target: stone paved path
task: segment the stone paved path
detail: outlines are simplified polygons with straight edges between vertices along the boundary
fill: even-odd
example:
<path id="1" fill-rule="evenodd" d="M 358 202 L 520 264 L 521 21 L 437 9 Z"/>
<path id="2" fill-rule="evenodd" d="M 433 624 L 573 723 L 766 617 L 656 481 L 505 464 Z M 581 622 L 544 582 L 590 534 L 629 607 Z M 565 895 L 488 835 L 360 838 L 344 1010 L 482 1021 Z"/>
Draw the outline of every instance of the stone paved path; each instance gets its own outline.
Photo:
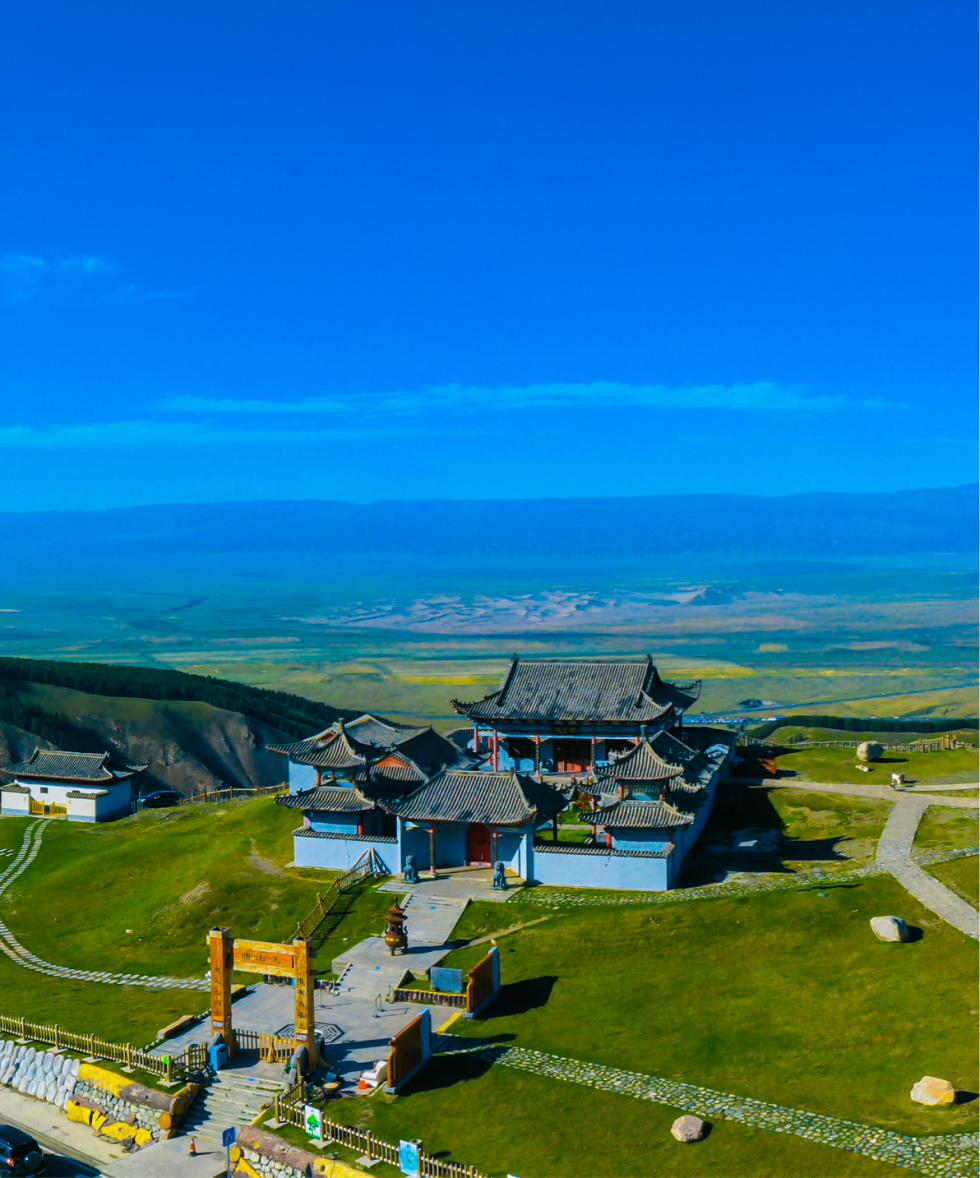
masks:
<path id="1" fill-rule="evenodd" d="M 76 980 L 123 985 L 140 985 L 152 988 L 176 988 L 209 991 L 209 984 L 202 978 L 176 978 L 71 969 L 46 962 L 24 948 L 1 920 L 0 923 L 0 950 L 15 963 L 40 974 Z M 0 875 L 0 896 L 4 893 L 35 859 L 40 848 L 44 830 L 50 821 L 41 819 L 27 827 L 22 845 L 9 866 Z"/>
<path id="2" fill-rule="evenodd" d="M 920 1171 L 932 1178 L 969 1178 L 976 1174 L 976 1139 L 975 1135 L 922 1137 L 900 1134 L 854 1122 L 637 1072 L 604 1066 L 519 1047 L 492 1045 L 445 1034 L 436 1038 L 436 1050 L 443 1054 L 472 1054 L 488 1061 L 554 1079 L 660 1103 L 692 1113 L 708 1121 L 729 1120 L 759 1128 L 801 1136 L 809 1140 L 858 1153 L 871 1158 Z"/>
<path id="3" fill-rule="evenodd" d="M 921 796 L 903 795 L 897 801 L 890 814 L 879 840 L 876 861 L 885 870 L 894 876 L 905 889 L 931 911 L 969 936 L 980 939 L 980 914 L 965 901 L 937 879 L 925 872 L 912 858 L 914 839 L 922 815 L 934 799 Z"/>

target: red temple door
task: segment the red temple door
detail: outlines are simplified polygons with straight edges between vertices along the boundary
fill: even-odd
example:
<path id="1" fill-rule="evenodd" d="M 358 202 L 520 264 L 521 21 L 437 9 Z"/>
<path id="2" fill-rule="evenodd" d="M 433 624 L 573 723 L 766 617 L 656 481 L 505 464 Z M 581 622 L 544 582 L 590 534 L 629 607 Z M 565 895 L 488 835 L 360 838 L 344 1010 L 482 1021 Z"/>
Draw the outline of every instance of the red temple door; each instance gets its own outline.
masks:
<path id="1" fill-rule="evenodd" d="M 471 823 L 467 830 L 467 861 L 471 864 L 491 864 L 491 833 L 489 827 L 482 823 Z"/>
<path id="2" fill-rule="evenodd" d="M 557 772 L 582 772 L 591 768 L 591 742 L 580 739 L 576 740 L 555 740 L 554 745 L 555 766 Z"/>

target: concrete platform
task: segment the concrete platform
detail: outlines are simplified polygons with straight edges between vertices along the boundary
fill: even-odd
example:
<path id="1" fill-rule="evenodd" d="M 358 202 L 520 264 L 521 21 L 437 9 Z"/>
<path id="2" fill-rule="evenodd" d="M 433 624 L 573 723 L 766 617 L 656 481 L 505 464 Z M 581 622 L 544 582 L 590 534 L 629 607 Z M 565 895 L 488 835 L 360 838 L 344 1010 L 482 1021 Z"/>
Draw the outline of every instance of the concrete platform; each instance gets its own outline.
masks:
<path id="1" fill-rule="evenodd" d="M 417 885 L 407 885 L 398 877 L 379 886 L 377 890 L 397 893 L 401 896 L 416 895 L 420 898 L 430 898 L 458 900 L 479 900 L 497 902 L 507 902 L 524 884 L 524 879 L 510 872 L 506 875 L 509 886 L 507 892 L 492 889 L 493 870 L 488 867 L 466 867 L 438 868 L 435 880 L 423 874 Z"/>

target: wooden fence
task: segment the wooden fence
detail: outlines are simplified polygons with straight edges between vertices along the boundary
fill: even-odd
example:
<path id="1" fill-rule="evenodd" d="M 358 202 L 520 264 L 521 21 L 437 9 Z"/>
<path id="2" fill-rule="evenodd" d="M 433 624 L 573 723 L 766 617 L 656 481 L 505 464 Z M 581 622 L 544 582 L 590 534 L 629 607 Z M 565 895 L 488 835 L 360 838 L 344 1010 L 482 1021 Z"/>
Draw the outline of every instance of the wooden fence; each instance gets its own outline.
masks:
<path id="1" fill-rule="evenodd" d="M 245 1051 L 257 1051 L 266 1062 L 288 1062 L 296 1050 L 297 1040 L 282 1038 L 271 1034 L 234 1027 L 233 1032 L 238 1049 Z"/>
<path id="2" fill-rule="evenodd" d="M 466 994 L 409 988 L 394 988 L 389 991 L 388 1001 L 392 1003 L 399 1002 L 412 1002 L 449 1007 L 465 1008 L 467 1004 Z"/>
<path id="3" fill-rule="evenodd" d="M 308 939 L 313 936 L 318 928 L 330 915 L 332 910 L 343 893 L 368 877 L 387 874 L 387 869 L 374 849 L 368 849 L 349 870 L 332 881 L 326 893 L 317 895 L 317 901 L 312 910 L 298 923 L 292 939 L 299 938 Z"/>
<path id="4" fill-rule="evenodd" d="M 139 1068 L 170 1081 L 176 1076 L 183 1075 L 203 1067 L 207 1059 L 206 1048 L 201 1044 L 191 1044 L 180 1054 L 167 1057 L 153 1055 L 130 1044 L 113 1043 L 93 1034 L 86 1035 L 64 1030 L 60 1025 L 44 1026 L 23 1019 L 0 1015 L 0 1031 L 27 1041 L 40 1043 L 85 1054 L 93 1059 L 101 1059 L 119 1063 L 130 1068 Z"/>
<path id="5" fill-rule="evenodd" d="M 931 752 L 946 751 L 961 747 L 954 737 L 944 733 L 941 737 L 929 739 L 921 738 L 917 741 L 899 744 L 884 744 L 880 747 L 889 752 Z M 787 747 L 797 749 L 831 747 L 856 749 L 857 745 L 862 742 L 853 740 L 813 741 L 803 739 L 791 742 Z M 868 743 L 879 743 L 872 740 Z"/>
<path id="6" fill-rule="evenodd" d="M 370 1131 L 339 1124 L 323 1117 L 322 1123 L 324 1144 L 335 1143 L 362 1153 L 369 1161 L 378 1160 L 399 1168 L 399 1151 L 397 1146 L 375 1136 Z M 486 1178 L 483 1174 L 474 1167 L 441 1160 L 420 1152 L 420 1178 Z M 275 1098 L 275 1115 L 278 1120 L 301 1129 L 305 1128 L 304 1111 L 304 1086 L 299 1084 Z"/>
<path id="7" fill-rule="evenodd" d="M 180 804 L 214 803 L 231 800 L 248 799 L 264 796 L 288 793 L 289 789 L 288 781 L 271 786 L 254 788 L 228 788 L 217 790 L 204 791 L 181 800 Z"/>

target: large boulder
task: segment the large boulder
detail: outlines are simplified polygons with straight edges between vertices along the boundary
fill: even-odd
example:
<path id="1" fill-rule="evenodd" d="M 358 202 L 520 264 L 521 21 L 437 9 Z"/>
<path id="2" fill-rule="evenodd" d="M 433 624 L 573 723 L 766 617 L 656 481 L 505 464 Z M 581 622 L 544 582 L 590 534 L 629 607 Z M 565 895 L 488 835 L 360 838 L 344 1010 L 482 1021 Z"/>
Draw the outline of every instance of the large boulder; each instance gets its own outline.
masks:
<path id="1" fill-rule="evenodd" d="M 857 748 L 856 753 L 858 759 L 865 762 L 877 760 L 883 755 L 884 749 L 880 743 L 873 741 L 866 741 L 859 744 Z"/>
<path id="2" fill-rule="evenodd" d="M 925 1076 L 912 1088 L 910 1096 L 913 1101 L 927 1105 L 941 1105 L 954 1103 L 956 1091 L 953 1085 L 945 1080 L 934 1077 Z"/>
<path id="3" fill-rule="evenodd" d="M 701 1140 L 706 1134 L 709 1128 L 708 1123 L 693 1115 L 684 1115 L 674 1121 L 670 1130 L 673 1137 L 680 1142 L 689 1143 Z"/>
<path id="4" fill-rule="evenodd" d="M 895 915 L 876 916 L 870 920 L 871 928 L 879 941 L 888 942 L 907 942 L 909 938 L 909 931 L 905 921 Z"/>

